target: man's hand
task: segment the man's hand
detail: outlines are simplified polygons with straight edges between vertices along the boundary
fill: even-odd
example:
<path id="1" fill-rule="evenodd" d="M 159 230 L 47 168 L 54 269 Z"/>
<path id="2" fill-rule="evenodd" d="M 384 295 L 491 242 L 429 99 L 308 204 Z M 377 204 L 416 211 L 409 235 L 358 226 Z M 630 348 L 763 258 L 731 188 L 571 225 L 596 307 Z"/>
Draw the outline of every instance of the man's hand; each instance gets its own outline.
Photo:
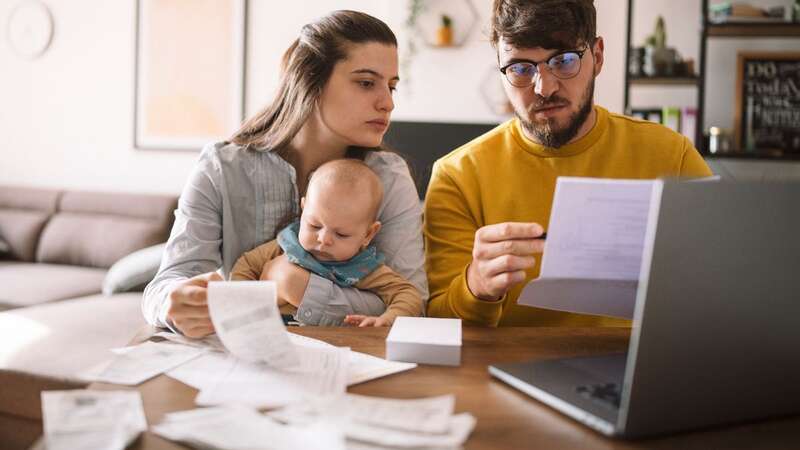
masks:
<path id="1" fill-rule="evenodd" d="M 344 320 L 344 323 L 351 326 L 366 327 L 377 327 L 390 326 L 389 321 L 381 317 L 370 316 L 360 315 L 347 315 Z"/>
<path id="2" fill-rule="evenodd" d="M 467 282 L 469 290 L 479 299 L 491 301 L 501 298 L 511 287 L 524 281 L 526 276 L 525 270 L 534 267 L 536 259 L 531 255 L 543 252 L 544 244 L 544 239 L 536 239 L 544 233 L 542 227 L 535 223 L 521 223 L 508 222 L 490 225 L 477 229 L 473 250 L 473 259 L 467 270 Z"/>
<path id="3" fill-rule="evenodd" d="M 214 327 L 211 321 L 207 301 L 207 286 L 209 281 L 222 281 L 222 277 L 216 272 L 210 272 L 189 279 L 179 285 L 171 291 L 168 297 L 169 305 L 167 317 L 178 330 L 186 336 L 192 338 L 202 338 L 215 332 Z"/>
<path id="4" fill-rule="evenodd" d="M 262 279 L 267 279 L 276 282 L 278 302 L 279 306 L 284 301 L 299 308 L 302 302 L 310 277 L 310 273 L 305 269 L 290 262 L 285 255 L 281 255 L 266 263 L 262 275 Z"/>

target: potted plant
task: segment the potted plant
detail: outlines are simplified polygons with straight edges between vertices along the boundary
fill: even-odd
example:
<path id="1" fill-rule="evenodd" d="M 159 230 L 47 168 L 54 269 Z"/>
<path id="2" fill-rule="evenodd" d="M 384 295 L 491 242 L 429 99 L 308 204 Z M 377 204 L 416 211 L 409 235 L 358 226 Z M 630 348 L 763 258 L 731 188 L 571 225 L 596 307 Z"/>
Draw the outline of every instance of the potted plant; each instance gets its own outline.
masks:
<path id="1" fill-rule="evenodd" d="M 447 14 L 442 14 L 441 19 L 441 24 L 437 31 L 437 38 L 436 40 L 437 46 L 451 46 L 453 43 L 453 37 L 452 20 Z"/>

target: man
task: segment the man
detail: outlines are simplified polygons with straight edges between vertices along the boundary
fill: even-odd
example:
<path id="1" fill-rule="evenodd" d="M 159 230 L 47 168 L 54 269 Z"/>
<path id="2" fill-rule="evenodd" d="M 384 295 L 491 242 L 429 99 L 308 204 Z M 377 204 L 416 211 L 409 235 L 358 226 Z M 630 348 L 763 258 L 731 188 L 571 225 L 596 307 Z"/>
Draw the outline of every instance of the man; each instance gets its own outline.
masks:
<path id="1" fill-rule="evenodd" d="M 430 296 L 428 316 L 459 317 L 470 323 L 497 326 L 626 326 L 629 321 L 546 310 L 517 305 L 517 299 L 526 281 L 538 277 L 544 240 L 539 238 L 549 219 L 557 176 L 651 179 L 663 176 L 702 177 L 712 173 L 689 139 L 662 126 L 611 113 L 593 103 L 594 81 L 603 67 L 604 42 L 596 33 L 596 13 L 592 0 L 495 0 L 492 20 L 491 41 L 496 50 L 502 80 L 516 117 L 438 160 L 434 167 L 425 202 L 425 233 Z"/>

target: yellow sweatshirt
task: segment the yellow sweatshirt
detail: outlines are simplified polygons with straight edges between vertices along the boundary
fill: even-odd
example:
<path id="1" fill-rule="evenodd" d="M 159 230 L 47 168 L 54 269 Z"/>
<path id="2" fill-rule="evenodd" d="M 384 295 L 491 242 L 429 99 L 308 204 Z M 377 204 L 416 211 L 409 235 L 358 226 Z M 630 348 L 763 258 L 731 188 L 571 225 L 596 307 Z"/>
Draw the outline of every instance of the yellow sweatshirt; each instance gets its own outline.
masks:
<path id="1" fill-rule="evenodd" d="M 477 299 L 466 286 L 466 270 L 471 261 L 475 231 L 486 225 L 507 222 L 536 222 L 546 227 L 549 220 L 556 180 L 560 176 L 637 179 L 653 179 L 666 176 L 698 177 L 709 176 L 711 172 L 703 159 L 687 138 L 660 125 L 610 113 L 596 105 L 596 124 L 586 136 L 557 150 L 546 148 L 526 138 L 517 119 L 512 119 L 441 158 L 435 163 L 425 201 L 425 219 L 426 267 L 429 279 L 430 295 L 427 312 L 430 317 L 459 317 L 470 323 L 494 326 L 628 326 L 630 321 L 555 311 L 517 305 L 517 299 L 525 283 L 515 286 L 502 298 L 494 302 Z M 527 272 L 526 282 L 539 276 L 541 255 L 536 255 L 536 266 Z"/>

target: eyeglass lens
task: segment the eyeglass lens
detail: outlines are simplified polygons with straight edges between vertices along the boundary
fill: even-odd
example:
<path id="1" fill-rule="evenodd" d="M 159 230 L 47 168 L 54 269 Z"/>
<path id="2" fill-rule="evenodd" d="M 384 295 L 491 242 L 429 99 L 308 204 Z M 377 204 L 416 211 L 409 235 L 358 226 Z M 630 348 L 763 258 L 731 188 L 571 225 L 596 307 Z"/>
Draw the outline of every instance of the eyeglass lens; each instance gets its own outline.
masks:
<path id="1" fill-rule="evenodd" d="M 580 55 L 576 52 L 567 52 L 553 56 L 546 63 L 550 72 L 555 76 L 559 78 L 570 78 L 576 75 L 580 69 Z M 510 83 L 516 86 L 526 86 L 532 84 L 534 77 L 538 71 L 537 66 L 531 63 L 525 62 L 521 62 L 510 65 L 506 69 L 506 75 Z"/>

